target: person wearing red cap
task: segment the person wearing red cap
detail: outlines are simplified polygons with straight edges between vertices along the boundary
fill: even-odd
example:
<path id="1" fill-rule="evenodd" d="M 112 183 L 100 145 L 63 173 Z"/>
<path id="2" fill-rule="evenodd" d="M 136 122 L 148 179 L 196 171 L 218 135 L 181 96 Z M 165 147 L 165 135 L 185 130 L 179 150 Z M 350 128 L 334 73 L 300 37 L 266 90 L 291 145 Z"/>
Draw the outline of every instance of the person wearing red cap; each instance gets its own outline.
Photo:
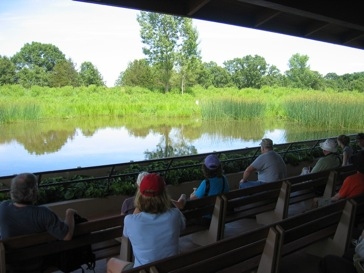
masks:
<path id="1" fill-rule="evenodd" d="M 200 184 L 198 188 L 190 195 L 190 199 L 194 199 L 201 198 L 205 196 L 209 196 L 221 194 L 229 191 L 229 186 L 227 178 L 223 174 L 222 164 L 216 155 L 211 154 L 206 157 L 202 166 L 202 170 L 205 178 Z"/>
<path id="2" fill-rule="evenodd" d="M 144 176 L 137 191 L 135 198 L 135 209 L 134 214 L 126 215 L 124 221 L 124 225 L 123 236 L 128 237 L 132 246 L 135 259 L 133 264 L 125 266 L 125 262 L 116 258 L 111 258 L 107 264 L 107 272 L 114 273 L 119 273 L 131 267 L 135 267 L 174 255 L 179 254 L 179 241 L 180 233 L 185 227 L 185 218 L 178 208 L 172 207 L 171 200 L 166 191 L 165 183 L 163 179 L 159 174 L 151 173 Z"/>

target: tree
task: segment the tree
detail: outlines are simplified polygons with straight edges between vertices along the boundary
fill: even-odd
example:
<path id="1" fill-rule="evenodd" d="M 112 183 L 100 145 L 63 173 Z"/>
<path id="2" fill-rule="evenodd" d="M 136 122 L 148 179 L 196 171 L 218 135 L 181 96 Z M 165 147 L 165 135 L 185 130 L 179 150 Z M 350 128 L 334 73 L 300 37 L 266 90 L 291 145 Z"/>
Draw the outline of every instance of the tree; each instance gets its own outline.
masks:
<path id="1" fill-rule="evenodd" d="M 192 25 L 192 20 L 189 18 L 185 18 L 182 23 L 180 34 L 180 38 L 181 42 L 180 45 L 180 49 L 177 56 L 177 64 L 178 70 L 180 74 L 181 84 L 181 91 L 183 95 L 186 84 L 187 85 L 193 85 L 196 81 L 196 77 L 194 72 L 201 61 L 200 51 L 198 49 L 198 34 L 196 29 Z"/>
<path id="2" fill-rule="evenodd" d="M 284 76 L 281 74 L 279 69 L 274 65 L 268 65 L 267 72 L 265 76 L 263 78 L 263 85 L 270 86 L 283 86 L 284 84 Z"/>
<path id="3" fill-rule="evenodd" d="M 296 53 L 289 59 L 289 69 L 286 73 L 288 84 L 293 87 L 297 88 L 301 88 L 320 89 L 323 83 L 323 79 L 321 75 L 316 71 L 311 71 L 308 62 L 309 58 L 307 55 L 303 55 Z"/>
<path id="4" fill-rule="evenodd" d="M 78 73 L 75 68 L 75 66 L 71 59 L 67 60 L 69 61 L 62 61 L 57 63 L 54 68 L 51 74 L 49 79 L 50 81 L 49 83 L 51 87 L 73 86 L 74 87 L 79 86 L 79 77 Z"/>
<path id="5" fill-rule="evenodd" d="M 264 58 L 260 56 L 256 55 L 254 56 L 248 55 L 242 58 L 237 58 L 224 62 L 225 67 L 231 76 L 233 82 L 239 89 L 249 87 L 256 88 L 260 88 L 263 83 L 263 77 L 267 71 L 267 64 Z"/>
<path id="6" fill-rule="evenodd" d="M 92 85 L 101 86 L 105 86 L 102 76 L 95 66 L 90 62 L 83 62 L 81 65 L 79 74 L 80 78 L 81 85 L 87 86 Z"/>
<path id="7" fill-rule="evenodd" d="M 138 86 L 147 88 L 151 89 L 154 85 L 154 80 L 153 69 L 149 66 L 147 61 L 144 59 L 140 59 L 142 60 L 133 60 L 135 61 L 129 63 L 127 68 L 125 71 L 120 74 L 118 81 L 120 86 Z"/>
<path id="8" fill-rule="evenodd" d="M 230 75 L 227 70 L 220 66 L 215 62 L 210 61 L 212 62 L 204 63 L 203 63 L 200 68 L 196 74 L 198 78 L 197 83 L 206 88 L 210 87 L 208 86 L 213 86 L 218 88 L 230 86 L 232 84 Z"/>
<path id="9" fill-rule="evenodd" d="M 46 86 L 48 85 L 50 72 L 53 71 L 54 66 L 59 62 L 66 60 L 65 55 L 55 46 L 51 44 L 44 44 L 37 42 L 32 42 L 31 44 L 27 43 L 11 58 L 12 62 L 15 64 L 17 73 L 19 74 L 19 83 L 23 85 L 28 87 L 33 85 Z"/>
<path id="10" fill-rule="evenodd" d="M 43 69 L 47 72 L 52 71 L 57 62 L 66 60 L 64 54 L 55 46 L 51 44 L 44 44 L 37 42 L 32 42 L 31 44 L 27 43 L 21 48 L 19 52 L 15 54 L 12 58 L 12 60 L 16 66 L 17 70 L 20 70 L 24 68 L 32 69 L 35 67 L 39 67 Z"/>
<path id="11" fill-rule="evenodd" d="M 185 80 L 190 70 L 193 67 L 195 59 L 199 59 L 199 53 L 197 49 L 197 34 L 196 30 L 192 28 L 191 19 L 187 18 L 155 13 L 142 12 L 136 17 L 141 27 L 140 34 L 144 45 L 143 52 L 147 57 L 147 62 L 159 71 L 158 75 L 166 93 L 171 89 L 170 82 L 173 74 L 173 70 L 177 64 L 182 77 L 180 79 Z M 182 58 L 187 58 L 186 62 Z"/>
<path id="12" fill-rule="evenodd" d="M 46 72 L 43 68 L 36 66 L 32 69 L 26 68 L 24 68 L 17 73 L 17 83 L 27 88 L 28 88 L 35 85 L 42 86 L 49 86 L 49 73 Z"/>
<path id="13" fill-rule="evenodd" d="M 10 84 L 14 84 L 16 81 L 16 72 L 14 63 L 7 57 L 5 56 L 0 56 L 0 85 Z"/>

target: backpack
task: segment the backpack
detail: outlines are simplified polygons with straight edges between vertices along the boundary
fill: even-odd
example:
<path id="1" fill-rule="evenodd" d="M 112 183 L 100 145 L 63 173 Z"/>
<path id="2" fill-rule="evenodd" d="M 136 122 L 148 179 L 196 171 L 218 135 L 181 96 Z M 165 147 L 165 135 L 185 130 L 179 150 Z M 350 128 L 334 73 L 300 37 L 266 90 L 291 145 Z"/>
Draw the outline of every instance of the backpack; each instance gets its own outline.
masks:
<path id="1" fill-rule="evenodd" d="M 204 197 L 208 196 L 210 189 L 210 182 L 208 178 L 207 178 L 205 182 L 206 183 L 204 196 L 206 196 Z M 222 187 L 221 194 L 224 193 L 225 187 L 225 178 L 226 177 L 222 176 L 222 184 L 223 182 Z"/>
<path id="2" fill-rule="evenodd" d="M 96 260 L 95 255 L 92 251 L 91 245 L 87 245 L 76 248 L 64 251 L 51 255 L 46 258 L 46 266 L 53 266 L 57 267 L 61 271 L 67 273 L 80 269 L 84 272 L 84 268 L 81 266 L 86 265 L 86 270 L 94 270 Z M 75 214 L 74 217 L 75 221 L 75 225 L 89 221 L 85 218 L 84 218 L 77 214 Z"/>

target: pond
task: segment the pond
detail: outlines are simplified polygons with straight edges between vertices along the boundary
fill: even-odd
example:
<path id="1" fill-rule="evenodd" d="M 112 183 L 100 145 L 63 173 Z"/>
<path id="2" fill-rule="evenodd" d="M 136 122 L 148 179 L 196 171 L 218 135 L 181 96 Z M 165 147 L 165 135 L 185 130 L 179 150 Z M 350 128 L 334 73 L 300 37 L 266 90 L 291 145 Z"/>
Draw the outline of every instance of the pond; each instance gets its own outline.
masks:
<path id="1" fill-rule="evenodd" d="M 140 161 L 150 158 L 228 150 L 258 146 L 262 138 L 267 137 L 272 139 L 275 144 L 320 138 L 335 137 L 340 134 L 357 134 L 358 130 L 331 130 L 324 128 L 303 127 L 297 124 L 280 121 L 205 121 L 189 119 L 155 119 L 145 120 L 102 117 L 102 118 L 55 120 L 50 120 L 34 122 L 21 122 L 1 125 L 0 138 L 0 176 L 11 175 L 22 172 L 36 172 L 119 163 L 134 161 Z"/>

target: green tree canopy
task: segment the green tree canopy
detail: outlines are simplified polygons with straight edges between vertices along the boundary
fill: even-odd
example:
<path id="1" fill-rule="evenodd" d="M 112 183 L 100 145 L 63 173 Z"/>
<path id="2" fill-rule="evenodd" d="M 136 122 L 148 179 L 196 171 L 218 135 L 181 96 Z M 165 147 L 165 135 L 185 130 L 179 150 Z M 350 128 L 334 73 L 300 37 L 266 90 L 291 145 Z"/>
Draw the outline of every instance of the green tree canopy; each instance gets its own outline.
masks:
<path id="1" fill-rule="evenodd" d="M 140 34 L 144 45 L 143 52 L 147 57 L 147 62 L 160 71 L 158 75 L 166 93 L 171 89 L 171 80 L 175 66 L 178 64 L 184 79 L 188 76 L 187 71 L 194 65 L 194 59 L 199 58 L 199 53 L 197 49 L 197 32 L 192 26 L 191 19 L 180 17 L 156 13 L 142 12 L 136 17 L 141 28 Z M 182 55 L 185 59 L 187 54 L 189 54 L 187 61 L 182 61 Z"/>
<path id="2" fill-rule="evenodd" d="M 79 74 L 80 78 L 81 85 L 87 86 L 92 85 L 101 86 L 105 86 L 102 76 L 96 67 L 90 62 L 83 62 L 81 65 Z"/>
<path id="3" fill-rule="evenodd" d="M 210 87 L 208 86 L 213 86 L 218 88 L 225 87 L 232 85 L 231 81 L 231 77 L 227 70 L 216 63 L 211 61 L 207 63 L 203 63 L 198 71 L 197 75 L 198 79 L 198 84 L 206 88 Z"/>
<path id="4" fill-rule="evenodd" d="M 51 44 L 44 44 L 37 42 L 32 42 L 31 44 L 27 43 L 11 58 L 16 67 L 16 71 L 18 74 L 18 83 L 26 87 L 33 86 L 31 85 L 47 86 L 49 82 L 49 77 L 55 66 L 58 62 L 65 61 L 65 55 L 55 46 Z"/>
<path id="5" fill-rule="evenodd" d="M 62 61 L 57 63 L 54 68 L 50 76 L 50 81 L 49 83 L 51 87 L 73 86 L 74 87 L 79 86 L 79 76 L 74 64 L 70 58 L 68 61 Z"/>
<path id="6" fill-rule="evenodd" d="M 37 42 L 32 42 L 31 44 L 27 43 L 21 48 L 19 52 L 15 54 L 12 58 L 12 60 L 16 66 L 17 70 L 20 70 L 24 68 L 32 69 L 36 67 L 40 67 L 46 72 L 52 71 L 57 62 L 64 61 L 66 60 L 65 55 L 55 46 L 51 44 L 44 44 Z"/>
<path id="7" fill-rule="evenodd" d="M 123 86 L 138 86 L 148 88 L 153 88 L 154 84 L 154 79 L 153 70 L 145 59 L 141 59 L 139 60 L 133 60 L 135 61 L 129 63 L 127 69 L 123 72 L 120 75 L 118 81 L 118 85 Z"/>
<path id="8" fill-rule="evenodd" d="M 239 89 L 249 87 L 256 88 L 260 88 L 263 83 L 263 77 L 267 72 L 267 64 L 264 58 L 258 55 L 252 56 L 253 55 L 248 55 L 241 58 L 237 58 L 224 62 L 225 67 L 231 76 L 234 83 Z"/>
<path id="9" fill-rule="evenodd" d="M 289 59 L 289 70 L 286 71 L 287 81 L 288 81 L 288 85 L 297 88 L 301 88 L 318 89 L 322 87 L 323 81 L 322 76 L 318 72 L 310 70 L 310 66 L 308 64 L 309 57 L 307 55 L 303 55 L 296 53 Z"/>
<path id="10" fill-rule="evenodd" d="M 14 84 L 16 81 L 16 72 L 14 63 L 7 57 L 5 56 L 0 56 L 0 85 L 10 84 Z"/>

